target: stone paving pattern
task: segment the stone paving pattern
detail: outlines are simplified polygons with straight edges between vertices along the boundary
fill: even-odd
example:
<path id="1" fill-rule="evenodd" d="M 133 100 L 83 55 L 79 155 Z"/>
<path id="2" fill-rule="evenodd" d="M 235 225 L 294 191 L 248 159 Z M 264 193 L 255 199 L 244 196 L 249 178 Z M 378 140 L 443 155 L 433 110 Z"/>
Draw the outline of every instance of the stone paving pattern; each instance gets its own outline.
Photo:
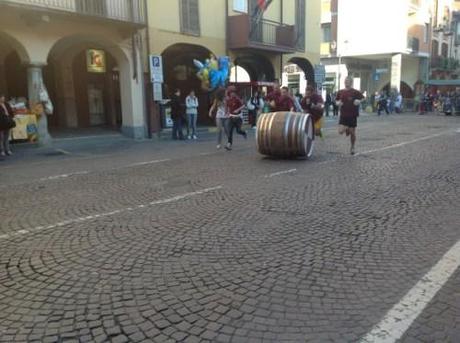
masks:
<path id="1" fill-rule="evenodd" d="M 237 141 L 233 152 L 215 152 L 210 141 L 191 145 L 180 143 L 139 144 L 95 159 L 73 155 L 40 162 L 28 170 L 26 162 L 13 162 L 0 169 L 0 206 L 2 214 L 0 234 L 9 237 L 0 241 L 0 342 L 356 342 L 369 331 L 384 315 L 442 256 L 460 237 L 460 132 L 460 117 L 402 115 L 389 117 L 363 119 L 359 134 L 358 152 L 377 149 L 439 133 L 445 134 L 412 144 L 353 157 L 347 155 L 348 141 L 329 129 L 324 142 L 318 141 L 312 161 L 283 161 L 264 158 L 256 154 L 253 140 Z M 458 270 L 404 336 L 402 342 L 460 342 L 460 275 Z M 87 216 L 145 204 L 216 186 L 223 187 L 208 193 L 32 233 L 15 236 L 16 232 Z M 41 182 L 32 180 L 77 168 L 91 173 Z M 123 168 L 137 159 L 147 161 L 166 157 L 171 161 Z M 268 174 L 294 168 L 297 172 L 273 177 Z M 29 176 L 31 181 L 17 180 L 11 175 Z"/>

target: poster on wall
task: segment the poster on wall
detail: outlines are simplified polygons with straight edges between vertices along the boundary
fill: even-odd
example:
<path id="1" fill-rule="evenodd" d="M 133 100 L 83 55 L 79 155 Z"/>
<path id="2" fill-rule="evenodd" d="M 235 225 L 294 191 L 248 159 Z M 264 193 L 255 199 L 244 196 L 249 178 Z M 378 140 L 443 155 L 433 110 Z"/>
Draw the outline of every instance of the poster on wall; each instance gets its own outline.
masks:
<path id="1" fill-rule="evenodd" d="M 87 71 L 91 73 L 105 73 L 106 71 L 106 58 L 105 51 L 101 50 L 93 49 L 88 49 L 86 53 L 87 61 Z"/>

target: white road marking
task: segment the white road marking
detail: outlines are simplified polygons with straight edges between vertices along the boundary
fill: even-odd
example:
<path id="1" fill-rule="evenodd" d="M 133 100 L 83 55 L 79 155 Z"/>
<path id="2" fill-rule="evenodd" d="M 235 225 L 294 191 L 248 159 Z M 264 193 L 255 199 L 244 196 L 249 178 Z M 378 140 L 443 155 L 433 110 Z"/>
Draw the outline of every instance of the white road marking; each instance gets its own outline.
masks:
<path id="1" fill-rule="evenodd" d="M 48 181 L 67 178 L 74 176 L 83 175 L 89 174 L 89 171 L 79 171 L 81 172 L 77 172 L 66 174 L 57 175 L 46 177 L 39 179 L 39 181 Z"/>
<path id="2" fill-rule="evenodd" d="M 363 155 L 392 149 L 407 145 L 416 143 L 422 141 L 431 139 L 437 137 L 442 136 L 448 133 L 453 132 L 449 130 L 443 132 L 422 137 L 412 140 L 399 143 L 384 147 L 361 152 L 355 154 L 355 156 Z"/>
<path id="3" fill-rule="evenodd" d="M 125 212 L 129 212 L 138 209 L 143 209 L 150 206 L 160 205 L 169 203 L 178 202 L 178 201 L 196 196 L 205 194 L 222 189 L 223 187 L 222 185 L 214 187 L 208 188 L 200 190 L 179 195 L 170 198 L 154 201 L 147 204 L 143 204 L 116 210 L 108 212 L 100 213 L 63 221 L 58 223 L 46 226 L 39 226 L 34 228 L 21 230 L 8 234 L 0 235 L 0 241 L 26 235 L 32 233 L 66 226 L 66 225 L 85 222 L 97 218 L 108 217 Z"/>
<path id="4" fill-rule="evenodd" d="M 294 173 L 298 170 L 296 169 L 289 169 L 291 170 L 286 170 L 278 172 L 277 172 L 270 174 L 264 176 L 267 178 L 271 178 L 277 176 L 293 173 Z"/>
<path id="5" fill-rule="evenodd" d="M 449 279 L 452 275 L 460 266 L 460 242 L 459 240 L 439 261 L 428 273 L 424 275 L 421 279 L 384 317 L 359 343 L 393 343 L 399 340 L 410 327 L 417 317 L 422 313 L 424 309 Z"/>
<path id="6" fill-rule="evenodd" d="M 155 160 L 142 162 L 133 163 L 125 166 L 122 166 L 122 168 L 133 167 L 139 166 L 143 166 L 152 164 L 156 164 L 160 163 L 167 162 L 171 161 L 171 159 L 163 159 L 159 160 Z"/>

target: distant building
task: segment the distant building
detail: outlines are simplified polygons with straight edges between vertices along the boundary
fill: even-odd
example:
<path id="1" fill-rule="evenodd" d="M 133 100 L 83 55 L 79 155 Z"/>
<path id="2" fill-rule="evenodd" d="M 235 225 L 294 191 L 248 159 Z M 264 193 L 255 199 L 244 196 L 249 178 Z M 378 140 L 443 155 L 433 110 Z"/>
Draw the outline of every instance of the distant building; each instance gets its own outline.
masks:
<path id="1" fill-rule="evenodd" d="M 428 80 L 431 50 L 432 28 L 432 0 L 389 0 L 384 2 L 365 0 L 322 0 L 322 14 L 321 23 L 322 31 L 321 60 L 326 65 L 327 75 L 327 87 L 332 90 L 343 87 L 344 79 L 348 74 L 354 78 L 356 87 L 371 94 L 377 91 L 395 89 L 400 90 L 405 98 L 413 97 L 417 87 Z"/>

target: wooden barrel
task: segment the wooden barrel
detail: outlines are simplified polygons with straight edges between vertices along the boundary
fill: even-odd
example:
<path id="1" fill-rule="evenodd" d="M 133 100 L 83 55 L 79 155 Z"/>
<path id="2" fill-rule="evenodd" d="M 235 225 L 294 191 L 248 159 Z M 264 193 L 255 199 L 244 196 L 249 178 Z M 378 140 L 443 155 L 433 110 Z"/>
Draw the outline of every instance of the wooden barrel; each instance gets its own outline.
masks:
<path id="1" fill-rule="evenodd" d="M 314 130 L 312 118 L 309 114 L 289 112 L 277 112 L 273 113 L 265 113 L 260 116 L 257 123 L 256 139 L 257 143 L 257 148 L 260 154 L 277 157 L 291 158 L 300 157 L 308 158 L 313 154 L 314 138 Z"/>

